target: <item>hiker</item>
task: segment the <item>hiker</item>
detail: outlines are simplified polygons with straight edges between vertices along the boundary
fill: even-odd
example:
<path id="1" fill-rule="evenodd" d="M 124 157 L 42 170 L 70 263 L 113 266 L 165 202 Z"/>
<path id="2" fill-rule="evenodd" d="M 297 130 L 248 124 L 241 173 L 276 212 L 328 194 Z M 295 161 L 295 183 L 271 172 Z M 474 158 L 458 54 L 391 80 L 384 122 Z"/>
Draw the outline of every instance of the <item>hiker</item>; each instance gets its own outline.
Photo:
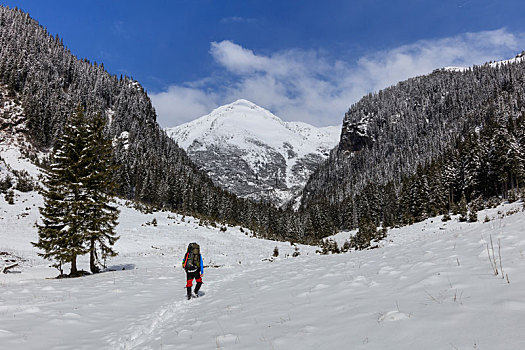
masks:
<path id="1" fill-rule="evenodd" d="M 195 297 L 199 297 L 198 292 L 202 284 L 203 268 L 203 261 L 202 256 L 200 253 L 200 246 L 196 243 L 190 243 L 184 258 L 183 257 L 182 266 L 186 270 L 187 282 L 186 286 L 187 292 L 187 300 L 191 299 L 192 295 L 192 284 L 194 278 L 197 283 L 194 291 Z"/>

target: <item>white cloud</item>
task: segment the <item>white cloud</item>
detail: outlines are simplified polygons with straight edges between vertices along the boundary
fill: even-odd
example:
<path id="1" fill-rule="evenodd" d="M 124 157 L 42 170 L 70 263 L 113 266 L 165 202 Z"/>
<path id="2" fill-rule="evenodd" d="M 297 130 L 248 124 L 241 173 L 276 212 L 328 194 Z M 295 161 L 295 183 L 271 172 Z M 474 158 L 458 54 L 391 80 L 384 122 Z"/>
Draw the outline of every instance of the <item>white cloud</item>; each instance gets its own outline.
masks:
<path id="1" fill-rule="evenodd" d="M 215 94 L 211 92 L 207 92 L 196 88 L 192 88 L 177 86 L 172 86 L 166 91 L 155 94 L 150 94 L 151 99 L 157 113 L 159 124 L 163 126 L 175 126 L 192 120 L 207 114 L 218 105 Z"/>
<path id="2" fill-rule="evenodd" d="M 243 74 L 266 70 L 271 62 L 267 57 L 255 55 L 252 50 L 246 49 L 230 41 L 223 41 L 219 43 L 213 42 L 211 44 L 210 53 L 218 63 L 222 65 L 229 70 L 235 73 L 239 73 Z"/>
<path id="3" fill-rule="evenodd" d="M 504 29 L 499 30 L 465 34 L 454 37 L 435 40 L 423 40 L 410 45 L 401 46 L 386 52 L 382 52 L 369 57 L 363 57 L 358 62 L 355 75 L 361 75 L 366 74 L 373 83 L 370 86 L 370 91 L 374 91 L 410 77 L 430 72 L 434 69 L 447 66 L 471 66 L 475 64 L 480 64 L 493 60 L 511 58 L 520 51 L 525 41 L 523 36 L 509 33 Z"/>
<path id="4" fill-rule="evenodd" d="M 407 78 L 428 73 L 437 68 L 448 66 L 470 66 L 488 61 L 509 58 L 520 51 L 525 45 L 524 36 L 510 33 L 504 29 L 464 34 L 453 37 L 433 40 L 425 40 L 365 56 L 354 62 L 331 59 L 322 52 L 298 50 L 294 49 L 263 55 L 229 41 L 211 42 L 210 53 L 220 69 L 220 78 L 212 76 L 197 82 L 192 82 L 179 86 L 171 86 L 167 91 L 151 96 L 159 116 L 159 122 L 164 126 L 174 126 L 209 113 L 213 108 L 240 98 L 248 99 L 270 110 L 283 119 L 301 121 L 320 126 L 341 124 L 345 111 L 365 94 L 384 88 Z"/>

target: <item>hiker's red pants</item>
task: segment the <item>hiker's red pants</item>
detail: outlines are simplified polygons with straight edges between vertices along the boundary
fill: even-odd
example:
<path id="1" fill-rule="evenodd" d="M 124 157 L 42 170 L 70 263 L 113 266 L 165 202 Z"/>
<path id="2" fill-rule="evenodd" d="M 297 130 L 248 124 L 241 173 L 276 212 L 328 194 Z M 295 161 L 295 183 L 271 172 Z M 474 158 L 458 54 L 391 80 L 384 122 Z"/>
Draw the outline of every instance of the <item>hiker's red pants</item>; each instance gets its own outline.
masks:
<path id="1" fill-rule="evenodd" d="M 193 278 L 194 279 L 195 279 L 197 283 L 202 283 L 202 280 L 199 269 L 198 271 L 192 272 L 187 272 L 187 283 L 186 287 L 192 287 Z"/>

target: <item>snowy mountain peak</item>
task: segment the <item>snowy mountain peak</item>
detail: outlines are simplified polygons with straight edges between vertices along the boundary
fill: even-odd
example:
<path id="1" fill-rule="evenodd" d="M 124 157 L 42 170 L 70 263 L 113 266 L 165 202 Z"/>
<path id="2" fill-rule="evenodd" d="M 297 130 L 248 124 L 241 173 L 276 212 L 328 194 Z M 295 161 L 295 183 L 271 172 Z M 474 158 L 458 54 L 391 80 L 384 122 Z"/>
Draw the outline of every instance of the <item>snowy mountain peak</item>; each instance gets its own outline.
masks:
<path id="1" fill-rule="evenodd" d="M 213 110 L 209 115 L 215 117 L 229 116 L 233 113 L 227 113 L 234 110 L 239 113 L 243 116 L 255 116 L 257 117 L 264 116 L 280 120 L 279 118 L 274 115 L 270 112 L 263 108 L 250 101 L 243 99 L 239 99 L 229 104 L 221 106 Z M 255 114 L 250 111 L 256 111 L 260 113 Z M 247 114 L 241 114 L 243 113 L 249 113 Z"/>
<path id="2" fill-rule="evenodd" d="M 214 119 L 227 119 L 232 122 L 237 122 L 243 120 L 250 123 L 266 123 L 270 122 L 282 124 L 284 123 L 281 119 L 269 111 L 259 106 L 254 103 L 244 99 L 240 99 L 229 104 L 216 108 L 207 116 Z M 249 126 L 253 128 L 253 125 Z"/>
<path id="3" fill-rule="evenodd" d="M 243 111 L 247 112 L 251 110 L 264 110 L 263 108 L 250 101 L 243 99 L 239 99 L 229 104 L 222 106 L 215 109 L 209 114 L 212 116 L 219 117 L 227 115 L 229 111 L 234 110 L 238 112 L 242 112 Z M 266 111 L 270 114 L 270 112 Z"/>
<path id="4" fill-rule="evenodd" d="M 166 129 L 167 134 L 178 142 L 179 146 L 187 150 L 190 157 L 211 176 L 216 183 L 238 195 L 258 199 L 263 198 L 281 204 L 295 195 L 304 185 L 309 175 L 337 144 L 339 140 L 340 127 L 332 127 L 318 128 L 302 122 L 285 122 L 269 111 L 245 99 L 241 99 L 234 102 L 217 108 L 207 115 L 173 128 Z"/>
<path id="5" fill-rule="evenodd" d="M 241 106 L 251 108 L 262 108 L 250 101 L 243 99 L 239 99 L 228 105 L 231 106 Z"/>

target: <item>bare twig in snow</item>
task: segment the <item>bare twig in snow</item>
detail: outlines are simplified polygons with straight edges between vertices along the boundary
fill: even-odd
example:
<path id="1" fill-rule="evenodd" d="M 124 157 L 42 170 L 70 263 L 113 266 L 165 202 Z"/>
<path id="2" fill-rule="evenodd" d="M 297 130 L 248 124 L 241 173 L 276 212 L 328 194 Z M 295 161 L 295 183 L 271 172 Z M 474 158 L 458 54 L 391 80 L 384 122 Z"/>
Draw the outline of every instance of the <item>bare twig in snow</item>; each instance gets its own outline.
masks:
<path id="1" fill-rule="evenodd" d="M 18 263 L 13 263 L 11 264 L 6 265 L 2 268 L 1 272 L 3 273 L 7 273 L 9 269 L 13 268 L 14 267 L 18 266 Z"/>
<path id="2" fill-rule="evenodd" d="M 504 272 L 502 267 L 501 250 L 501 246 L 500 239 L 498 239 L 498 251 L 500 267 L 501 275 L 504 280 L 505 276 L 504 278 Z"/>
<path id="3" fill-rule="evenodd" d="M 493 243 L 491 235 L 490 234 L 490 239 L 492 254 L 492 256 L 491 256 L 488 243 L 487 244 L 487 251 L 490 263 L 491 263 L 491 266 L 495 275 L 498 275 L 499 273 L 497 266 L 494 250 Z"/>

